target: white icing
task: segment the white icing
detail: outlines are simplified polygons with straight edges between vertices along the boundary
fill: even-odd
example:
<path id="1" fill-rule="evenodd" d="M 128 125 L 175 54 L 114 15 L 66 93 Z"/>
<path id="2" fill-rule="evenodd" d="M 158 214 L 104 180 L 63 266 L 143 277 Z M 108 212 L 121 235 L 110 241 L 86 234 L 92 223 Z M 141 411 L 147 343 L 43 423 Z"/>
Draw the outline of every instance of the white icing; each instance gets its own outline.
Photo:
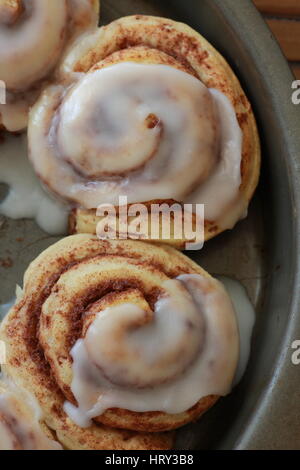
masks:
<path id="1" fill-rule="evenodd" d="M 193 406 L 203 397 L 210 395 L 225 395 L 230 392 L 238 360 L 238 334 L 235 314 L 231 301 L 223 287 L 218 281 L 198 275 L 184 275 L 175 280 L 168 281 L 162 286 L 168 290 L 168 297 L 159 300 L 151 322 L 132 331 L 129 326 L 133 316 L 143 314 L 133 305 L 124 304 L 124 318 L 120 326 L 122 307 L 99 313 L 89 329 L 84 339 L 79 339 L 72 350 L 73 364 L 73 372 L 72 391 L 78 403 L 78 408 L 69 403 L 65 403 L 65 411 L 76 424 L 83 427 L 88 426 L 93 418 L 100 415 L 107 409 L 116 407 L 138 412 L 153 411 L 161 411 L 172 414 L 184 412 Z M 124 332 L 127 342 L 114 343 L 119 329 L 129 317 L 128 324 Z M 127 354 L 114 364 L 111 359 L 116 351 L 120 354 L 126 346 Z M 160 378 L 161 383 L 138 387 L 149 378 Z M 124 386 L 118 383 L 125 377 L 130 377 L 130 386 Z M 179 347 L 185 343 L 186 350 Z M 174 360 L 168 364 L 166 358 Z M 193 322 L 187 327 L 187 320 Z M 131 380 L 134 376 L 136 386 Z M 173 351 L 177 347 L 177 356 Z M 159 302 L 164 302 L 163 308 Z"/>
<path id="2" fill-rule="evenodd" d="M 8 194 L 2 203 L 0 203 L 0 213 L 6 216 L 14 219 L 27 218 L 33 218 L 44 231 L 52 235 L 57 235 L 66 233 L 67 227 L 68 212 L 67 207 L 56 201 L 44 191 L 28 160 L 27 153 L 27 140 L 24 135 L 19 137 L 11 136 L 5 136 L 5 140 L 0 146 L 0 182 L 10 185 Z"/>
<path id="3" fill-rule="evenodd" d="M 0 80 L 5 83 L 7 94 L 6 104 L 0 104 L 1 122 L 8 131 L 15 132 L 23 130 L 27 127 L 29 109 L 37 99 L 44 81 L 53 75 L 56 67 L 76 37 L 81 33 L 97 26 L 98 20 L 98 11 L 95 7 L 97 3 L 90 0 L 20 0 L 22 7 L 14 23 L 10 24 L 7 20 L 7 6 L 0 3 Z"/>
<path id="4" fill-rule="evenodd" d="M 199 313 L 188 292 L 184 289 L 179 281 L 168 281 L 163 286 L 167 296 L 156 302 L 154 314 L 146 312 L 140 307 L 129 304 L 125 304 L 107 309 L 99 315 L 89 328 L 85 341 L 85 346 L 92 361 L 100 367 L 111 382 L 120 385 L 145 387 L 163 383 L 182 373 L 196 357 L 204 340 L 205 327 L 203 318 Z M 166 334 L 172 323 L 172 335 Z M 133 332 L 134 324 L 137 329 Z M 147 369 L 147 376 L 143 373 Z"/>
<path id="5" fill-rule="evenodd" d="M 28 0 L 22 3 L 26 11 L 20 17 L 16 24 L 10 27 L 0 22 L 0 78 L 5 82 L 8 89 L 16 91 L 26 89 L 35 82 L 46 75 L 56 62 L 64 44 L 65 35 L 63 33 L 67 20 L 67 2 L 59 0 Z"/>
<path id="6" fill-rule="evenodd" d="M 250 354 L 252 334 L 255 322 L 255 311 L 253 306 L 249 299 L 246 291 L 242 284 L 239 282 L 224 276 L 218 276 L 217 278 L 223 283 L 232 300 L 236 311 L 240 340 L 240 348 L 239 361 L 234 381 L 234 385 L 238 384 L 244 375 L 248 362 Z"/>
<path id="7" fill-rule="evenodd" d="M 232 215 L 227 214 L 227 221 L 226 225 L 230 228 L 236 223 L 237 217 L 243 217 L 247 208 L 248 203 L 244 201 L 237 202 L 240 197 L 239 190 L 241 180 L 242 132 L 238 124 L 235 112 L 232 105 L 229 100 L 224 94 L 217 90 L 211 89 L 210 91 L 216 104 L 221 124 L 221 151 L 220 160 L 214 171 L 207 181 L 200 185 L 198 189 L 188 198 L 187 202 L 192 203 L 200 203 L 205 205 L 205 215 L 208 220 L 218 220 L 221 212 L 226 208 Z M 231 203 L 235 200 L 235 204 Z"/>
<path id="8" fill-rule="evenodd" d="M 175 199 L 181 202 L 205 203 L 205 217 L 210 220 L 221 218 L 231 205 L 231 214 L 225 221 L 226 228 L 232 227 L 237 220 L 245 215 L 247 203 L 239 198 L 242 134 L 234 110 L 227 97 L 218 91 L 208 89 L 195 77 L 169 66 L 137 64 L 128 62 L 114 65 L 82 75 L 65 95 L 62 87 L 49 87 L 32 111 L 29 138 L 31 146 L 31 160 L 38 174 L 42 175 L 54 192 L 87 208 L 95 208 L 104 203 L 118 204 L 119 196 L 127 196 L 129 203 L 140 202 L 156 199 Z M 158 118 L 154 128 L 147 128 L 146 121 L 151 114 Z M 55 115 L 49 130 L 49 111 L 59 106 L 59 115 Z"/>
<path id="9" fill-rule="evenodd" d="M 16 302 L 19 302 L 21 300 L 24 295 L 24 291 L 23 291 L 22 287 L 17 284 L 16 287 L 15 292 L 16 298 Z"/>
<path id="10" fill-rule="evenodd" d="M 48 108 L 47 103 L 51 104 L 51 93 L 56 94 L 57 88 L 48 89 L 37 107 L 37 115 L 33 110 L 29 134 L 31 149 L 30 157 L 38 173 L 44 175 L 50 187 L 66 198 L 76 201 L 89 208 L 97 207 L 101 203 L 118 203 L 120 195 L 126 195 L 129 202 L 134 202 L 173 197 L 180 200 L 196 185 L 209 175 L 216 160 L 215 148 L 218 134 L 213 123 L 215 119 L 213 102 L 207 88 L 198 80 L 188 74 L 164 65 L 145 65 L 130 63 L 123 63 L 92 72 L 79 81 L 66 95 L 60 109 L 60 118 L 55 120 L 49 138 L 51 145 L 45 149 L 43 122 L 47 115 Z M 153 129 L 147 126 L 147 117 L 151 115 L 157 116 L 158 122 Z M 56 144 L 61 155 L 57 158 L 53 153 Z M 123 175 L 118 180 L 105 177 L 111 175 Z M 132 171 L 136 171 L 124 177 L 124 171 Z M 172 83 L 172 92 L 170 96 L 170 83 Z"/>

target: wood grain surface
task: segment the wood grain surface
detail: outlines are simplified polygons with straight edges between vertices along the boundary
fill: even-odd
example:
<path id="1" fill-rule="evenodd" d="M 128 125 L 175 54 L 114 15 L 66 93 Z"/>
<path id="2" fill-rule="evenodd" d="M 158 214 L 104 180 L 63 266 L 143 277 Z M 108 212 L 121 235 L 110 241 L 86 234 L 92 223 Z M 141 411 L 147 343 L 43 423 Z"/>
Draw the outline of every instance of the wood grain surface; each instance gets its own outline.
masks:
<path id="1" fill-rule="evenodd" d="M 287 17 L 290 16 L 296 16 L 296 15 L 300 16 L 300 0 L 254 0 L 254 2 L 260 11 L 267 14 L 274 15 L 282 15 Z"/>
<path id="2" fill-rule="evenodd" d="M 253 0 L 254 3 L 264 16 L 266 21 L 279 43 L 285 55 L 290 62 L 292 70 L 297 78 L 300 79 L 300 0 Z"/>

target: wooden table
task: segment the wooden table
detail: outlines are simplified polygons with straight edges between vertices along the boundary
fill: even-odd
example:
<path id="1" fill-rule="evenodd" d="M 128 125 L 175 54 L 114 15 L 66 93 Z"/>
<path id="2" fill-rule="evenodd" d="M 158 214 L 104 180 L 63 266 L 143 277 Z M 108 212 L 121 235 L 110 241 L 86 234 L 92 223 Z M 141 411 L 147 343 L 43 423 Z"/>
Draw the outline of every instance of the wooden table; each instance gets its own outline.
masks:
<path id="1" fill-rule="evenodd" d="M 278 40 L 284 53 L 291 64 L 292 69 L 296 77 L 300 79 L 300 0 L 253 0 L 258 9 L 262 12 L 266 20 L 272 31 Z"/>

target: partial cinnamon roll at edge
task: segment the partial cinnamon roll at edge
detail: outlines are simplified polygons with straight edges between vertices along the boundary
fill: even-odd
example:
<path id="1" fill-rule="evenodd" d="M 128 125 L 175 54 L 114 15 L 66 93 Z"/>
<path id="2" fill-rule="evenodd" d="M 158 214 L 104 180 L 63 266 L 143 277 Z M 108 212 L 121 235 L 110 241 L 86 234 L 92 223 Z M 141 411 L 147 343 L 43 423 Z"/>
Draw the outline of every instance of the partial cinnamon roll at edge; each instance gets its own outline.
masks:
<path id="1" fill-rule="evenodd" d="M 35 397 L 23 389 L 19 388 L 8 379 L 1 377 L 0 384 L 0 450 L 62 450 L 61 445 L 54 440 L 54 436 L 46 425 L 43 423 L 41 410 Z"/>
<path id="2" fill-rule="evenodd" d="M 6 104 L 0 104 L 0 126 L 9 131 L 16 132 L 25 129 L 27 125 L 29 108 L 33 105 L 38 97 L 45 80 L 49 79 L 54 69 L 62 58 L 67 48 L 75 38 L 84 32 L 97 27 L 99 15 L 99 0 L 1 0 L 0 5 L 0 79 L 6 90 Z"/>

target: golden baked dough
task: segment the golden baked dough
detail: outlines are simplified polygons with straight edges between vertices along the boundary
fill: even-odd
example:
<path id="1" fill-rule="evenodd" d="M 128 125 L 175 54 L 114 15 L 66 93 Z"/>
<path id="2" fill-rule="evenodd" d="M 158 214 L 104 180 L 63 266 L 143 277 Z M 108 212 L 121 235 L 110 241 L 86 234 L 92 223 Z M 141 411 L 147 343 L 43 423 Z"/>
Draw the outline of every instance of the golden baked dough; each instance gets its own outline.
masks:
<path id="1" fill-rule="evenodd" d="M 255 120 L 251 106 L 237 78 L 225 60 L 203 37 L 187 25 L 163 18 L 136 15 L 119 19 L 108 25 L 103 27 L 76 45 L 67 56 L 60 70 L 60 80 L 74 86 L 83 79 L 81 75 L 76 78 L 77 73 L 88 76 L 100 70 L 123 63 L 149 64 L 164 65 L 179 70 L 199 79 L 206 87 L 215 89 L 225 94 L 233 106 L 243 135 L 241 166 L 241 181 L 237 197 L 225 208 L 217 220 L 205 219 L 205 241 L 236 224 L 237 220 L 244 216 L 257 184 L 260 170 L 260 144 Z M 101 219 L 96 218 L 93 202 L 88 206 L 88 199 L 96 190 L 98 182 L 102 181 L 99 175 L 93 178 L 85 165 L 92 163 L 84 156 L 85 161 L 62 156 L 69 166 L 64 180 L 63 171 L 59 171 L 61 162 L 56 166 L 52 151 L 46 143 L 53 122 L 60 119 L 57 109 L 61 110 L 65 101 L 62 97 L 63 89 L 58 86 L 47 89 L 31 113 L 29 136 L 32 163 L 45 184 L 56 194 L 68 200 L 76 206 L 71 214 L 71 225 L 74 233 L 86 232 L 96 233 L 95 223 Z M 168 242 L 178 248 L 182 248 L 184 241 L 172 239 Z M 79 186 L 87 184 L 88 190 L 87 197 L 84 197 L 84 187 L 81 191 Z M 191 176 L 196 168 L 189 163 Z M 147 200 L 143 199 L 137 202 L 157 200 L 155 196 Z M 169 169 L 165 168 L 161 172 L 162 177 Z M 105 164 L 102 178 L 105 182 Z M 191 181 L 190 192 L 195 188 Z M 126 157 L 118 160 L 126 163 Z M 106 193 L 110 192 L 109 182 Z M 101 161 L 100 153 L 97 161 Z M 84 169 L 88 171 L 84 177 Z M 96 95 L 93 101 L 97 102 Z"/>
<path id="2" fill-rule="evenodd" d="M 38 97 L 42 87 L 49 78 L 72 42 L 82 33 L 98 26 L 99 12 L 99 0 L 39 0 L 1 0 L 0 5 L 0 73 L 1 87 L 5 84 L 6 92 L 6 104 L 0 104 L 0 128 L 15 132 L 21 131 L 27 127 L 29 109 Z"/>
<path id="3" fill-rule="evenodd" d="M 0 337 L 7 345 L 7 362 L 3 370 L 19 385 L 35 395 L 43 411 L 46 425 L 52 429 L 63 446 L 70 449 L 167 449 L 172 447 L 173 437 L 172 433 L 159 432 L 177 428 L 198 418 L 217 401 L 218 396 L 208 396 L 199 400 L 197 404 L 187 411 L 179 414 L 170 414 L 162 412 L 135 412 L 122 409 L 110 409 L 94 420 L 94 424 L 84 430 L 74 424 L 65 413 L 63 407 L 66 400 L 76 405 L 71 388 L 73 374 L 72 369 L 71 349 L 80 337 L 85 337 L 96 313 L 110 306 L 131 302 L 146 310 L 154 305 L 164 293 L 164 282 L 183 274 L 197 274 L 216 283 L 208 274 L 192 261 L 171 247 L 151 245 L 136 241 L 100 241 L 92 235 L 82 234 L 65 238 L 42 253 L 29 267 L 24 278 L 24 292 L 1 326 Z M 118 348 L 118 341 L 113 345 Z"/>
<path id="4" fill-rule="evenodd" d="M 134 232 L 134 239 L 140 240 L 151 243 L 165 243 L 179 250 L 184 251 L 188 243 L 196 243 L 195 233 L 197 233 L 197 222 L 195 214 L 189 213 L 190 221 L 190 228 L 184 231 L 183 216 L 180 207 L 180 218 L 178 218 L 177 209 L 178 204 L 173 200 L 155 200 L 142 203 L 144 208 L 147 208 L 146 225 L 146 231 L 142 231 L 143 225 L 138 225 L 139 218 L 139 214 L 136 216 L 128 217 L 128 232 L 132 238 L 130 231 L 130 225 L 137 221 L 138 233 Z M 100 217 L 94 209 L 73 208 L 70 213 L 68 220 L 68 232 L 70 235 L 79 234 L 96 234 L 97 230 L 98 224 L 105 221 L 105 217 Z M 119 228 L 121 224 L 119 213 L 120 207 L 116 207 L 116 223 L 117 229 L 115 238 L 119 238 L 123 235 Z M 164 226 L 170 229 L 170 237 L 163 237 Z M 202 243 L 204 234 L 198 233 L 198 242 Z M 128 211 L 134 207 L 134 204 L 128 204 Z M 156 219 L 151 219 L 154 213 L 158 214 Z M 163 218 L 164 211 L 167 216 L 163 223 Z M 153 238 L 153 225 L 155 229 L 155 238 Z M 179 238 L 176 234 L 182 234 Z M 128 238 L 127 234 L 124 239 Z M 174 208 L 174 212 L 170 209 Z M 187 213 L 185 215 L 187 221 Z M 152 208 L 157 207 L 157 209 Z"/>
<path id="5" fill-rule="evenodd" d="M 75 425 L 65 414 L 62 408 L 67 396 L 70 395 L 71 363 L 69 349 L 80 334 L 81 314 L 95 297 L 100 298 L 104 283 L 99 284 L 95 292 L 94 282 L 89 286 L 82 279 L 79 285 L 74 284 L 77 299 L 72 308 L 71 316 L 66 315 L 54 337 L 45 340 L 44 336 L 53 323 L 55 312 L 41 321 L 40 332 L 38 327 L 41 312 L 45 307 L 48 296 L 57 289 L 63 272 L 70 274 L 74 268 L 79 270 L 89 261 L 93 271 L 99 273 L 99 269 L 104 275 L 103 282 L 106 283 L 106 290 L 122 289 L 122 268 L 128 263 L 148 265 L 161 263 L 164 272 L 168 271 L 171 275 L 191 271 L 199 272 L 200 268 L 175 251 L 151 246 L 140 242 L 102 242 L 90 235 L 78 235 L 62 240 L 45 251 L 29 266 L 24 278 L 24 294 L 2 323 L 0 338 L 6 343 L 7 353 L 7 362 L 3 369 L 19 385 L 35 395 L 45 415 L 45 422 L 56 434 L 59 441 L 68 449 L 118 449 L 122 450 L 145 449 L 167 449 L 173 446 L 173 433 L 152 433 L 113 429 L 105 425 L 95 424 L 87 429 L 82 429 Z M 142 417 L 133 413 L 117 410 L 107 414 L 103 421 L 115 425 L 115 420 L 119 420 L 119 427 L 129 428 L 126 424 L 132 420 L 138 426 L 144 419 L 144 427 L 151 429 L 151 421 L 157 431 L 162 427 L 172 427 L 173 417 L 166 417 L 165 425 L 161 423 L 161 413 L 151 413 Z M 199 416 L 215 402 L 215 397 L 203 401 L 194 409 L 177 418 L 176 425 L 184 423 Z M 105 273 L 105 261 L 116 257 L 120 265 L 116 274 L 120 279 L 120 287 L 115 286 L 116 281 L 110 272 Z M 55 363 L 45 359 L 52 347 L 60 349 Z M 58 371 L 63 375 L 66 385 L 60 384 Z M 43 345 L 42 336 L 47 344 Z M 129 279 L 123 281 L 129 285 Z M 61 354 L 65 347 L 65 353 Z"/>

